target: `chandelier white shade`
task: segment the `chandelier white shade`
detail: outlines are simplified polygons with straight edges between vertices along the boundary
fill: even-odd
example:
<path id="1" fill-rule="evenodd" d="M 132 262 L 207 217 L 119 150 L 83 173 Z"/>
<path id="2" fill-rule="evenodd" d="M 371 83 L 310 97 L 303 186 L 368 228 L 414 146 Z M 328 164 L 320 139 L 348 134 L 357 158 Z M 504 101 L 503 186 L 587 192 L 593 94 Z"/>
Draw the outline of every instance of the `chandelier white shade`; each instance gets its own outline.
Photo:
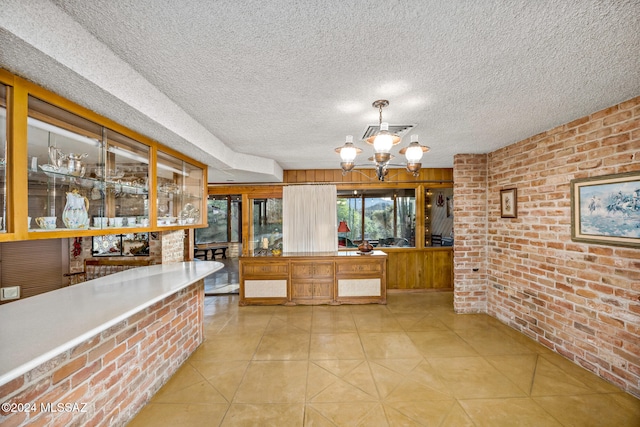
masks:
<path id="1" fill-rule="evenodd" d="M 344 146 L 337 149 L 336 150 L 340 155 L 343 162 L 353 162 L 357 156 L 362 150 L 358 148 L 353 145 L 353 135 L 346 135 L 346 141 Z"/>
<path id="2" fill-rule="evenodd" d="M 355 165 L 354 161 L 355 161 L 356 156 L 362 152 L 362 149 L 356 147 L 353 143 L 353 135 L 347 135 L 345 145 L 334 150 L 340 155 L 342 161 L 341 166 L 343 173 L 352 170 Z"/>
<path id="3" fill-rule="evenodd" d="M 425 152 L 429 151 L 429 147 L 423 146 L 419 144 L 418 139 L 418 135 L 413 134 L 411 138 L 411 142 L 409 146 L 404 148 L 400 150 L 400 154 L 404 154 L 408 163 L 419 163 L 421 160 Z"/>

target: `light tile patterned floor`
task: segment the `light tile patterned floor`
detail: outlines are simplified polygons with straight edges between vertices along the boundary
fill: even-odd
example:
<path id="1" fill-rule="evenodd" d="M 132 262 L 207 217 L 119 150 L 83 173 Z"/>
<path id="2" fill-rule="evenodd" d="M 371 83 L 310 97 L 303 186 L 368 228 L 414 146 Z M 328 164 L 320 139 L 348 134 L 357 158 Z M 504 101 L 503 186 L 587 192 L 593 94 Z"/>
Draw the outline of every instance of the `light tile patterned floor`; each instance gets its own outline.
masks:
<path id="1" fill-rule="evenodd" d="M 238 295 L 207 298 L 205 304 L 205 342 L 131 422 L 130 426 L 433 426 L 640 426 L 640 401 L 486 315 L 457 315 L 452 311 L 452 293 L 389 294 L 388 305 L 291 307 L 238 307 Z"/>

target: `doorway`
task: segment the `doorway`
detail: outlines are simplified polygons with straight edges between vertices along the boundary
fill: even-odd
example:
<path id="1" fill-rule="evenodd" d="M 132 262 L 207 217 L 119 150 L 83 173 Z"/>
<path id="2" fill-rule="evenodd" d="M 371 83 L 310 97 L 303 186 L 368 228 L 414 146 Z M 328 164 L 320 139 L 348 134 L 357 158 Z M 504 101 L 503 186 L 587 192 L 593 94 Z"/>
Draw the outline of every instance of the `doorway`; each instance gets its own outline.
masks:
<path id="1" fill-rule="evenodd" d="M 195 229 L 195 244 L 221 244 L 227 245 L 226 258 L 217 257 L 216 261 L 224 263 L 224 267 L 204 279 L 206 296 L 229 294 L 235 294 L 239 293 L 238 257 L 241 253 L 242 227 L 242 197 L 238 195 L 210 195 L 207 201 L 207 212 L 208 228 Z"/>

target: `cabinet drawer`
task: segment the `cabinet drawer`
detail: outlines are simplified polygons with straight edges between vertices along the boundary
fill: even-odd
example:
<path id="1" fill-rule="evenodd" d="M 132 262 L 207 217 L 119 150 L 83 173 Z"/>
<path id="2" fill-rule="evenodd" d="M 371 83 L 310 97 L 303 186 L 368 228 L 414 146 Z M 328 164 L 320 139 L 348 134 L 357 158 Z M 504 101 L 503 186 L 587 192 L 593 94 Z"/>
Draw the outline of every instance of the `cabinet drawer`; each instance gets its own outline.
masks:
<path id="1" fill-rule="evenodd" d="M 274 276 L 278 276 L 280 277 L 288 275 L 288 263 L 284 262 L 276 262 L 264 263 L 242 263 L 242 274 L 245 276 L 261 276 L 259 277 L 267 276 L 271 277 Z"/>
<path id="2" fill-rule="evenodd" d="M 292 262 L 291 266 L 292 270 L 292 278 L 332 278 L 334 274 L 333 262 L 304 263 Z"/>
<path id="3" fill-rule="evenodd" d="M 346 262 L 341 260 L 336 263 L 336 274 L 339 275 L 364 274 L 381 274 L 383 270 L 383 266 L 384 260 L 367 260 L 357 259 L 357 261 Z"/>

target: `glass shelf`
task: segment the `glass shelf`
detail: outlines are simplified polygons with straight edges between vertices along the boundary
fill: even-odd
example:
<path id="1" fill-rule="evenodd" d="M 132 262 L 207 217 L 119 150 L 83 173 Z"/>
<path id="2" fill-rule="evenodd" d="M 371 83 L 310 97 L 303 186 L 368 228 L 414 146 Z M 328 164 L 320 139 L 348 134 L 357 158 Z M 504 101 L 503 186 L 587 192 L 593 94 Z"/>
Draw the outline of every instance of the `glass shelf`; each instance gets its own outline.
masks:
<path id="1" fill-rule="evenodd" d="M 202 168 L 195 166 L 162 151 L 158 151 L 157 158 L 157 226 L 194 225 L 203 224 L 204 200 L 203 194 L 204 176 Z"/>
<path id="2" fill-rule="evenodd" d="M 148 189 L 146 184 L 137 184 L 129 182 L 105 180 L 100 178 L 84 177 L 80 177 L 75 175 L 71 175 L 60 172 L 46 171 L 39 171 L 37 173 L 46 175 L 47 179 L 40 180 L 44 182 L 48 179 L 57 179 L 59 182 L 86 188 L 96 188 L 100 190 L 108 189 L 112 189 L 122 194 L 129 194 L 148 195 Z"/>

